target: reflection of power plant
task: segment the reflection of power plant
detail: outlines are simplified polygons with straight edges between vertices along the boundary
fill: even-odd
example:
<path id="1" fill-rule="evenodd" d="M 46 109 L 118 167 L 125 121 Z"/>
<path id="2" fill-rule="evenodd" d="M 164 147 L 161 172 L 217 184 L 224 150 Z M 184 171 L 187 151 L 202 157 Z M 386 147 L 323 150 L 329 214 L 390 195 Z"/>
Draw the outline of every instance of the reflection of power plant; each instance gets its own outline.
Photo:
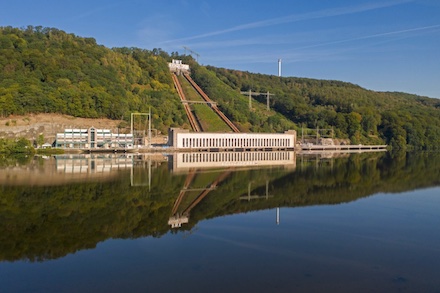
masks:
<path id="1" fill-rule="evenodd" d="M 269 180 L 266 180 L 266 190 L 265 194 L 262 195 L 258 194 L 252 194 L 251 189 L 252 191 L 251 185 L 252 187 L 252 182 L 249 182 L 248 185 L 248 194 L 240 197 L 241 200 L 245 200 L 250 201 L 254 199 L 259 199 L 263 198 L 267 199 L 270 197 L 272 197 L 272 195 L 269 195 Z"/>
<path id="2" fill-rule="evenodd" d="M 61 155 L 55 156 L 56 162 L 56 168 L 58 172 L 67 173 L 77 174 L 104 173 L 126 169 L 132 168 L 133 164 L 131 156 L 119 155 L 121 156 L 116 156 L 108 154 L 103 154 L 101 155 Z"/>
<path id="3" fill-rule="evenodd" d="M 179 153 L 173 154 L 170 164 L 174 173 L 184 172 L 188 172 L 185 182 L 174 204 L 168 223 L 172 228 L 179 228 L 184 224 L 188 223 L 191 210 L 198 204 L 212 191 L 231 174 L 232 170 L 274 166 L 286 166 L 294 169 L 296 165 L 296 160 L 295 153 L 291 151 L 275 151 L 271 152 L 255 151 L 253 152 L 201 152 Z M 200 188 L 192 186 L 196 176 L 196 172 L 210 168 L 220 170 L 224 170 L 215 180 Z M 269 181 L 267 178 L 264 194 L 256 194 L 252 187 L 253 181 L 249 182 L 247 195 L 240 196 L 240 199 L 249 201 L 264 198 L 268 199 L 273 196 L 269 192 Z M 279 211 L 278 209 L 277 220 L 279 224 Z M 258 189 L 262 184 L 256 184 Z"/>
<path id="4" fill-rule="evenodd" d="M 102 181 L 110 179 L 122 171 L 129 171 L 133 165 L 133 157 L 122 155 L 103 154 L 97 155 L 91 154 L 89 155 L 58 155 L 51 157 L 36 157 L 27 165 L 10 167 L 5 169 L 0 169 L 0 184 L 13 185 L 28 184 L 40 186 L 46 186 L 59 185 L 74 182 L 83 182 L 91 180 L 100 180 Z"/>
<path id="5" fill-rule="evenodd" d="M 296 157 L 294 151 L 274 151 L 272 152 L 257 151 L 253 152 L 201 152 L 177 153 L 173 155 L 172 166 L 173 172 L 178 172 L 187 171 L 193 168 L 209 168 L 242 167 L 282 166 L 295 167 L 296 165 Z"/>
<path id="6" fill-rule="evenodd" d="M 269 194 L 269 180 L 266 180 L 265 193 L 263 194 L 252 194 L 252 182 L 249 182 L 248 185 L 248 191 L 247 195 L 244 195 L 239 198 L 242 200 L 249 201 L 257 199 L 266 199 L 266 200 L 274 196 Z M 279 225 L 280 221 L 280 211 L 278 207 L 276 210 L 276 224 Z"/>
<path id="7" fill-rule="evenodd" d="M 167 162 L 168 158 L 161 154 L 131 154 L 127 155 L 121 154 L 86 154 L 84 155 L 64 155 L 56 156 L 56 168 L 58 173 L 67 174 L 71 174 L 76 177 L 83 178 L 90 178 L 102 176 L 108 176 L 115 172 L 126 170 L 130 170 L 130 180 L 131 186 L 151 186 L 151 171 L 154 164 L 156 166 L 163 162 Z"/>
<path id="8" fill-rule="evenodd" d="M 172 210 L 172 214 L 169 219 L 168 224 L 173 228 L 179 228 L 183 224 L 188 223 L 191 210 L 198 204 L 208 195 L 210 191 L 216 189 L 217 185 L 226 179 L 232 172 L 228 170 L 219 175 L 214 181 L 203 188 L 189 188 L 194 179 L 196 174 L 195 170 L 191 170 L 188 174 L 184 184 L 183 188 L 180 192 L 178 197 L 175 202 Z M 189 202 L 188 206 L 182 208 L 184 199 L 187 194 L 192 192 L 196 192 L 198 196 L 193 197 Z"/>
<path id="9" fill-rule="evenodd" d="M 149 153 L 151 154 L 134 154 L 130 156 L 132 156 L 133 166 L 131 169 L 131 186 L 149 186 L 149 189 L 151 189 L 152 169 L 158 168 L 162 163 L 168 162 L 168 156 L 161 154 Z"/>
<path id="10" fill-rule="evenodd" d="M 148 154 L 103 154 L 58 155 L 53 157 L 45 157 L 44 164 L 37 160 L 29 166 L 20 168 L 16 166 L 4 170 L 8 176 L 0 176 L 0 183 L 8 185 L 32 184 L 37 185 L 55 185 L 73 182 L 100 181 L 112 180 L 121 175 L 125 178 L 130 175 L 130 185 L 142 188 L 148 186 L 147 192 L 152 189 L 151 183 L 154 169 L 161 165 L 171 167 L 173 173 L 188 172 L 187 177 L 173 207 L 168 223 L 172 228 L 177 228 L 188 222 L 192 210 L 223 182 L 229 177 L 234 170 L 249 170 L 262 167 L 269 167 L 284 166 L 295 169 L 296 163 L 295 153 L 291 151 L 274 151 L 270 152 L 254 151 L 252 152 L 203 152 L 175 153 L 168 155 L 152 153 Z M 251 181 L 248 186 L 248 194 L 240 199 L 253 200 L 259 198 L 268 198 L 273 196 L 269 192 L 269 179 L 266 179 L 266 191 L 262 192 L 263 185 Z M 201 173 L 211 175 L 198 177 L 195 171 L 206 170 Z M 257 192 L 264 194 L 258 196 Z"/>

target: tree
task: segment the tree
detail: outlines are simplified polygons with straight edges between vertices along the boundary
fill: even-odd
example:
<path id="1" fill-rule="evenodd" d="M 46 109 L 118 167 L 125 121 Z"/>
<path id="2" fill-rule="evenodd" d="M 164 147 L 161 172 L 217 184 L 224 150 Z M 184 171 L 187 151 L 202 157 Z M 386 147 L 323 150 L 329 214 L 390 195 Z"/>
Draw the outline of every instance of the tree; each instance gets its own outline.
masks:
<path id="1" fill-rule="evenodd" d="M 36 141 L 37 145 L 37 146 L 41 147 L 45 142 L 45 139 L 43 134 L 39 134 L 39 136 L 38 136 Z"/>

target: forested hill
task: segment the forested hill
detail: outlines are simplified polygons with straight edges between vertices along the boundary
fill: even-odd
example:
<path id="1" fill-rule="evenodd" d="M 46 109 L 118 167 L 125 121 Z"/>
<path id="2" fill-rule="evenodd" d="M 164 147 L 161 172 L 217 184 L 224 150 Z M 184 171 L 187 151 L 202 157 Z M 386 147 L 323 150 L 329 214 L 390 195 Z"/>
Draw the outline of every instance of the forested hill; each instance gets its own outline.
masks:
<path id="1" fill-rule="evenodd" d="M 182 59 L 191 66 L 193 78 L 234 122 L 244 131 L 270 132 L 291 129 L 334 129 L 337 137 L 351 139 L 352 143 L 385 143 L 401 147 L 408 146 L 425 149 L 437 148 L 440 144 L 440 100 L 401 93 L 381 93 L 370 91 L 349 83 L 288 77 L 278 77 L 198 65 L 190 56 L 180 56 L 176 53 L 169 54 L 159 49 L 147 50 L 136 48 L 107 48 L 97 44 L 93 38 L 82 38 L 54 28 L 32 27 L 22 28 L 0 27 L 0 113 L 3 117 L 13 114 L 23 115 L 30 113 L 55 113 L 94 118 L 103 117 L 128 120 L 131 112 L 147 112 L 151 106 L 153 117 L 153 127 L 165 133 L 170 126 L 190 128 L 187 119 L 174 87 L 167 64 L 172 59 Z M 239 92 L 248 90 L 255 92 L 269 92 L 275 95 L 271 98 L 270 111 L 266 111 L 266 99 L 264 95 L 255 98 L 262 103 L 253 102 L 251 111 L 248 105 L 248 98 Z"/>
<path id="2" fill-rule="evenodd" d="M 208 66 L 208 70 L 214 72 L 219 79 L 233 89 L 237 90 L 259 92 L 264 93 L 269 92 L 274 95 L 270 100 L 272 108 L 295 123 L 298 127 L 327 129 L 334 128 L 338 138 L 350 138 L 351 142 L 355 144 L 362 143 L 381 142 L 400 147 L 408 145 L 413 148 L 424 149 L 440 148 L 440 100 L 403 93 L 391 92 L 374 92 L 346 82 L 308 79 L 304 78 L 270 76 Z M 262 94 L 259 98 L 263 104 L 266 100 L 266 96 Z"/>
<path id="3" fill-rule="evenodd" d="M 73 115 L 77 117 L 123 119 L 128 120 L 131 112 L 148 112 L 150 106 L 154 114 L 153 120 L 157 129 L 166 130 L 170 126 L 184 126 L 186 120 L 185 113 L 176 94 L 167 63 L 170 56 L 158 49 L 152 51 L 133 48 L 121 48 L 111 49 L 98 45 L 93 38 L 81 38 L 54 28 L 30 27 L 23 29 L 4 27 L 0 29 L 0 114 L 4 116 L 12 114 L 43 113 L 47 112 Z"/>

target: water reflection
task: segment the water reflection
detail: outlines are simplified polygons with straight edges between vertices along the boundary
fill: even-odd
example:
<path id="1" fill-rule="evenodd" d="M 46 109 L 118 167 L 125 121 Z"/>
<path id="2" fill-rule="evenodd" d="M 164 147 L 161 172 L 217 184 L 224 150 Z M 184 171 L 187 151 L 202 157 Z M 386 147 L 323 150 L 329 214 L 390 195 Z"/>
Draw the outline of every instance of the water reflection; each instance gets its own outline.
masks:
<path id="1" fill-rule="evenodd" d="M 283 207 L 309 206 L 349 202 L 379 192 L 395 192 L 440 185 L 440 154 L 410 154 L 393 158 L 386 154 L 359 154 L 321 157 L 317 155 L 296 157 L 290 152 L 275 153 L 266 159 L 257 153 L 225 165 L 214 156 L 214 164 L 206 165 L 209 153 L 191 154 L 184 158 L 181 154 L 167 155 L 58 156 L 54 158 L 36 158 L 26 165 L 16 165 L 3 168 L 0 172 L 2 195 L 0 199 L 0 260 L 13 261 L 23 259 L 34 261 L 58 258 L 79 250 L 95 247 L 97 243 L 110 238 L 135 238 L 148 236 L 159 237 L 169 232 L 176 233 L 175 227 L 185 231 L 190 231 L 203 220 L 222 216 Z"/>
<path id="2" fill-rule="evenodd" d="M 73 182 L 81 182 L 95 180 L 111 180 L 118 172 L 131 169 L 133 166 L 133 160 L 130 156 L 105 154 L 103 155 L 59 155 L 51 157 L 38 157 L 26 164 L 22 165 L 18 164 L 14 165 L 10 165 L 0 169 L 0 184 L 5 185 L 38 185 L 43 186 L 58 185 Z"/>
<path id="3" fill-rule="evenodd" d="M 239 167 L 253 167 L 276 166 L 284 166 L 294 168 L 296 164 L 296 157 L 294 151 L 277 151 L 269 152 L 255 151 L 253 152 L 203 152 L 177 153 L 172 155 L 173 160 L 172 170 L 175 172 L 187 172 L 192 169 L 197 168 L 216 168 Z"/>

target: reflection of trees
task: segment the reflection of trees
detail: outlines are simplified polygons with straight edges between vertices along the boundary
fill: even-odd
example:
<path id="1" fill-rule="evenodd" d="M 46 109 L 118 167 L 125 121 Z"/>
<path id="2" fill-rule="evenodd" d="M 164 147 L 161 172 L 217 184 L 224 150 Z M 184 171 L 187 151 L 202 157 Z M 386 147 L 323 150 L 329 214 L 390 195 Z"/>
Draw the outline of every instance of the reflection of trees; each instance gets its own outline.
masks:
<path id="1" fill-rule="evenodd" d="M 126 176 L 110 183 L 89 183 L 49 187 L 3 187 L 2 192 L 0 218 L 0 259 L 7 260 L 23 259 L 40 260 L 60 257 L 80 249 L 93 248 L 99 242 L 111 237 L 119 237 L 124 238 L 139 237 L 146 234 L 156 236 L 164 234 L 168 229 L 166 221 L 173 198 L 165 195 L 156 201 L 153 197 L 147 198 L 143 188 L 137 188 L 129 189 L 128 171 Z"/>
<path id="2" fill-rule="evenodd" d="M 34 156 L 33 155 L 19 154 L 13 155 L 15 156 L 1 154 L 0 157 L 0 167 L 5 167 L 17 165 L 22 165 L 26 164 L 30 162 Z"/>
<path id="3" fill-rule="evenodd" d="M 123 172 L 111 182 L 91 182 L 48 187 L 37 186 L 29 187 L 16 187 L 2 186 L 0 201 L 0 259 L 11 261 L 22 259 L 39 260 L 58 258 L 78 250 L 95 247 L 97 243 L 109 238 L 133 238 L 147 236 L 158 237 L 170 231 L 168 221 L 176 198 L 184 185 L 186 175 L 172 175 L 164 165 L 154 169 L 150 190 L 146 187 L 130 187 L 129 172 Z M 436 185 L 440 184 L 440 154 L 405 154 L 392 158 L 387 154 L 354 155 L 344 158 L 317 161 L 313 160 L 306 160 L 294 171 L 281 168 L 244 170 L 233 172 L 192 209 L 190 222 L 182 229 L 190 229 L 199 221 L 224 215 L 278 207 L 290 207 L 347 202 L 379 192 L 397 192 Z M 194 181 L 194 186 L 206 186 L 225 171 L 220 170 L 198 174 Z M 268 191 L 272 196 L 245 202 L 239 198 L 250 194 L 265 194 Z M 248 182 L 252 182 L 250 191 Z"/>

